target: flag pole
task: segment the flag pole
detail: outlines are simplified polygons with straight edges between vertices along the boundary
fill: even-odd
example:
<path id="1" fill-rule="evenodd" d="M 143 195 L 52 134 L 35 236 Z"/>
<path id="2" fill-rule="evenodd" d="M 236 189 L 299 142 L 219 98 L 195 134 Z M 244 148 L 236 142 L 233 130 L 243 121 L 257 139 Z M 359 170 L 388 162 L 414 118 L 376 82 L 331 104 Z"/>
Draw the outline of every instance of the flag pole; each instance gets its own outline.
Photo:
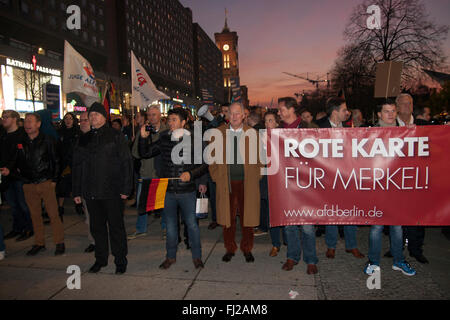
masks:
<path id="1" fill-rule="evenodd" d="M 132 139 L 134 142 L 135 138 L 135 125 L 134 120 L 135 122 L 134 110 L 134 106 L 131 106 L 132 110 Z"/>

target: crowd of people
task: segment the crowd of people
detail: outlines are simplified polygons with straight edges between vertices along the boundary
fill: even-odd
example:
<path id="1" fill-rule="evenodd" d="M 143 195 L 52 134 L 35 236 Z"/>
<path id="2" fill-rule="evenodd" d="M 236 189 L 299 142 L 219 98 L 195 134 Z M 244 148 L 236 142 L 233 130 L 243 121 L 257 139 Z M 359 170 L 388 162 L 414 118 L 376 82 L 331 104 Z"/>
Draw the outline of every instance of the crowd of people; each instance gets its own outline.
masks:
<path id="1" fill-rule="evenodd" d="M 132 118 L 125 116 L 110 121 L 103 104 L 95 103 L 78 119 L 73 113 L 67 113 L 57 129 L 53 126 L 49 112 L 45 110 L 25 115 L 23 127 L 19 125 L 20 115 L 14 110 L 5 110 L 2 115 L 0 146 L 0 166 L 2 194 L 10 207 L 13 219 L 12 231 L 4 235 L 0 224 L 0 260 L 5 257 L 5 240 L 24 241 L 34 236 L 34 244 L 26 255 L 33 256 L 46 249 L 44 225 L 50 223 L 55 247 L 55 256 L 66 253 L 63 226 L 65 201 L 73 201 L 76 213 L 86 218 L 88 245 L 84 252 L 95 252 L 95 262 L 88 272 L 96 273 L 108 264 L 109 247 L 112 251 L 117 274 L 125 274 L 127 267 L 128 240 L 147 235 L 149 213 L 161 219 L 161 233 L 166 242 L 166 257 L 160 265 L 160 269 L 168 269 L 175 263 L 183 225 L 185 246 L 191 250 L 194 268 L 204 268 L 199 223 L 196 213 L 196 201 L 198 194 L 207 194 L 210 201 L 211 222 L 207 229 L 222 227 L 225 251 L 222 260 L 229 263 L 239 249 L 236 240 L 236 220 L 239 215 L 242 236 L 239 248 L 248 264 L 256 261 L 252 253 L 255 236 L 270 234 L 271 248 L 267 253 L 272 257 L 278 256 L 283 243 L 287 246 L 287 257 L 282 269 L 289 272 L 299 263 L 302 255 L 309 275 L 317 273 L 318 256 L 316 250 L 316 240 L 324 234 L 327 247 L 326 258 L 335 259 L 338 237 L 344 238 L 346 251 L 357 259 L 366 257 L 358 248 L 357 238 L 358 226 L 315 226 L 311 225 L 270 227 L 268 177 L 261 174 L 262 163 L 249 163 L 250 149 L 238 147 L 247 132 L 265 129 L 288 128 L 301 130 L 305 128 L 335 128 L 368 126 L 358 108 L 349 111 L 345 100 L 338 97 L 328 99 L 325 112 L 316 114 L 305 108 L 300 108 L 294 97 L 279 98 L 277 109 L 247 108 L 238 102 L 222 106 L 210 123 L 204 119 L 203 129 L 216 128 L 229 140 L 223 146 L 224 161 L 207 164 L 203 161 L 175 161 L 172 156 L 175 150 L 183 160 L 186 151 L 192 160 L 197 157 L 193 142 L 190 150 L 174 148 L 185 139 L 195 138 L 194 115 L 180 105 L 175 105 L 164 118 L 158 105 L 152 105 Z M 380 267 L 382 232 L 390 235 L 390 251 L 384 255 L 393 258 L 392 268 L 412 277 L 417 272 L 405 259 L 403 252 L 407 237 L 409 254 L 421 263 L 429 263 L 423 252 L 425 227 L 370 226 L 368 261 L 363 271 L 370 275 Z M 377 107 L 378 127 L 421 125 L 431 125 L 429 108 L 414 108 L 412 96 L 402 93 L 395 101 L 387 100 Z M 163 209 L 150 212 L 141 212 L 139 203 L 144 185 L 154 178 L 169 178 Z M 136 229 L 127 235 L 124 222 L 125 199 L 135 199 Z M 449 238 L 449 228 L 443 228 L 444 235 Z M 232 146 L 233 152 L 227 152 L 226 145 Z"/>

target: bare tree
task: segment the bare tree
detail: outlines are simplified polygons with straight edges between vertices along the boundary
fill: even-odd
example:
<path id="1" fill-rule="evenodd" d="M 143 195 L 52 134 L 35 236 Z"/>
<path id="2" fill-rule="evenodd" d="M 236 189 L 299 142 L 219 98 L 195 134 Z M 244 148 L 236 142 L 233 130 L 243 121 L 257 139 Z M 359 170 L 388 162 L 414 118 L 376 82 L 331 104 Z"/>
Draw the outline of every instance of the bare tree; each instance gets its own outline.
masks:
<path id="1" fill-rule="evenodd" d="M 34 112 L 36 109 L 35 102 L 43 100 L 42 90 L 42 86 L 50 80 L 50 76 L 41 73 L 33 70 L 20 69 L 15 75 L 15 82 L 19 85 L 23 86 L 25 95 L 25 100 L 29 100 L 33 102 L 33 106 Z"/>
<path id="2" fill-rule="evenodd" d="M 354 50 L 367 55 L 371 64 L 389 61 L 402 61 L 404 65 L 403 79 L 405 83 L 416 79 L 422 68 L 435 69 L 443 65 L 446 59 L 442 49 L 442 45 L 448 34 L 448 25 L 440 26 L 432 22 L 427 13 L 423 1 L 419 0 L 364 0 L 360 5 L 356 6 L 344 31 L 344 37 L 350 43 Z M 367 8 L 372 5 L 379 6 L 381 13 L 381 29 L 368 29 L 367 22 L 372 13 L 367 13 Z M 369 70 L 374 68 L 369 66 Z"/>
<path id="3" fill-rule="evenodd" d="M 362 87 L 374 85 L 375 65 L 372 61 L 369 55 L 366 54 L 367 49 L 354 44 L 352 45 L 347 45 L 338 51 L 338 55 L 333 68 L 331 71 L 332 83 L 334 91 L 344 90 L 345 94 L 351 94 L 358 91 Z"/>

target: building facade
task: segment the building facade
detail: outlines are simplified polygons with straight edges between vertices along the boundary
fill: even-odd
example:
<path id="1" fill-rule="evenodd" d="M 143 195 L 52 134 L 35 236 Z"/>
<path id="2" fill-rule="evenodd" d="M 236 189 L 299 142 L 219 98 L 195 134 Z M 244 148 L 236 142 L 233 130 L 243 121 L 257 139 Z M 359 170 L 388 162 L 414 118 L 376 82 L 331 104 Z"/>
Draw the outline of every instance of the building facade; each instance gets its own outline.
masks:
<path id="1" fill-rule="evenodd" d="M 170 96 L 169 100 L 160 102 L 164 114 L 175 103 L 193 107 L 201 106 L 201 86 L 215 90 L 222 71 L 213 61 L 221 62 L 220 53 L 205 37 L 204 31 L 195 33 L 203 41 L 194 43 L 194 26 L 192 20 L 192 11 L 176 0 L 0 0 L 0 64 L 2 73 L 0 77 L 0 110 L 13 109 L 26 112 L 45 107 L 43 84 L 59 85 L 61 115 L 69 111 L 85 110 L 81 100 L 75 95 L 61 93 L 64 56 L 64 40 L 68 41 L 76 50 L 90 62 L 94 70 L 100 94 L 103 93 L 107 82 L 113 81 L 116 93 L 112 100 L 114 111 L 131 110 L 130 51 L 134 53 L 147 72 L 158 89 Z M 72 15 L 72 11 L 67 9 L 73 5 L 78 6 L 80 15 L 80 29 L 69 30 L 68 21 Z M 194 45 L 199 46 L 197 60 L 194 60 Z M 223 93 L 219 93 L 218 100 L 222 99 Z"/>
<path id="2" fill-rule="evenodd" d="M 238 85 L 240 83 L 239 72 L 238 38 L 237 32 L 231 32 L 228 26 L 226 17 L 225 21 L 225 25 L 221 33 L 215 33 L 215 41 L 217 46 L 222 53 L 223 69 L 223 79 L 224 95 L 224 99 L 226 103 L 231 103 L 233 96 L 233 83 Z M 237 88 L 234 88 L 235 92 Z"/>
<path id="3" fill-rule="evenodd" d="M 98 0 L 43 1 L 27 0 L 2 0 L 0 4 L 0 63 L 1 67 L 0 88 L 0 109 L 12 109 L 22 113 L 35 111 L 47 107 L 46 88 L 51 84 L 53 93 L 56 85 L 59 93 L 60 115 L 72 110 L 74 104 L 68 104 L 68 99 L 61 91 L 64 56 L 64 40 L 68 40 L 74 48 L 94 65 L 99 86 L 108 72 L 106 46 L 106 5 L 104 1 Z M 69 5 L 77 5 L 80 9 L 80 15 L 81 29 L 68 30 L 67 20 L 71 15 L 66 12 Z"/>
<path id="4" fill-rule="evenodd" d="M 201 27 L 198 23 L 194 23 L 193 28 L 194 50 L 194 68 L 195 82 L 196 96 L 200 96 L 203 103 L 217 104 L 219 105 L 224 103 L 223 74 L 222 53 L 215 44 Z"/>
<path id="5" fill-rule="evenodd" d="M 131 64 L 130 52 L 133 51 L 137 58 L 146 70 L 157 88 L 173 99 L 162 101 L 162 110 L 164 114 L 175 102 L 190 106 L 201 103 L 195 93 L 192 12 L 189 8 L 185 8 L 178 0 L 115 0 L 116 6 L 117 35 L 119 66 L 119 72 L 124 76 L 129 77 Z"/>

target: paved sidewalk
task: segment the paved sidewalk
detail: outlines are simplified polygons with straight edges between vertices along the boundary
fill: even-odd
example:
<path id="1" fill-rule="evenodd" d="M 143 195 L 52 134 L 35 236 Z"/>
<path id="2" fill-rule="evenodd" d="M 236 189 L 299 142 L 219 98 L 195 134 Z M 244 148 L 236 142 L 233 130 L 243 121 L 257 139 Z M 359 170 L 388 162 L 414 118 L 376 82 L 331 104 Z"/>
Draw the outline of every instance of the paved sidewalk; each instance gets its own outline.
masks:
<path id="1" fill-rule="evenodd" d="M 366 286 L 367 277 L 362 271 L 367 259 L 356 259 L 344 252 L 344 241 L 339 240 L 335 260 L 325 258 L 326 249 L 324 236 L 317 239 L 318 264 L 319 274 L 312 276 L 306 274 L 306 265 L 302 262 L 289 273 L 280 269 L 286 258 L 286 246 L 282 247 L 280 254 L 272 259 L 268 254 L 271 248 L 269 235 L 256 237 L 254 251 L 255 263 L 247 263 L 239 251 L 229 264 L 221 261 L 224 251 L 221 227 L 211 231 L 207 229 L 209 221 L 200 221 L 203 258 L 205 265 L 204 270 L 196 270 L 193 265 L 190 251 L 186 250 L 184 243 L 180 243 L 176 263 L 168 270 L 162 271 L 158 267 L 165 257 L 165 242 L 161 237 L 160 220 L 149 216 L 149 231 L 147 236 L 129 241 L 128 269 L 125 275 L 114 275 L 115 267 L 111 256 L 107 267 L 97 274 L 86 273 L 94 261 L 94 254 L 83 253 L 88 244 L 84 218 L 77 215 L 72 208 L 66 206 L 66 214 L 64 218 L 66 254 L 55 258 L 50 230 L 47 226 L 47 250 L 35 257 L 28 257 L 24 254 L 34 244 L 32 239 L 19 243 L 14 240 L 6 240 L 7 256 L 0 264 L 0 299 L 74 300 L 81 299 L 110 299 L 219 300 L 291 300 L 289 293 L 294 293 L 295 300 L 353 299 L 450 299 L 450 242 L 441 233 L 440 228 L 426 228 L 425 254 L 430 260 L 430 265 L 421 265 L 406 254 L 408 260 L 417 270 L 416 277 L 407 277 L 391 269 L 392 259 L 383 258 L 381 266 L 381 290 L 368 290 Z M 68 265 L 78 265 L 81 269 L 81 290 L 68 290 L 65 284 L 70 275 L 66 273 Z M 369 228 L 363 227 L 358 230 L 359 248 L 366 255 Z M 134 232 L 136 217 L 132 208 L 127 208 L 125 217 L 127 233 Z M 6 233 L 11 230 L 11 217 L 6 209 L 0 212 L 0 220 Z M 388 248 L 388 237 L 383 237 L 383 253 Z"/>

